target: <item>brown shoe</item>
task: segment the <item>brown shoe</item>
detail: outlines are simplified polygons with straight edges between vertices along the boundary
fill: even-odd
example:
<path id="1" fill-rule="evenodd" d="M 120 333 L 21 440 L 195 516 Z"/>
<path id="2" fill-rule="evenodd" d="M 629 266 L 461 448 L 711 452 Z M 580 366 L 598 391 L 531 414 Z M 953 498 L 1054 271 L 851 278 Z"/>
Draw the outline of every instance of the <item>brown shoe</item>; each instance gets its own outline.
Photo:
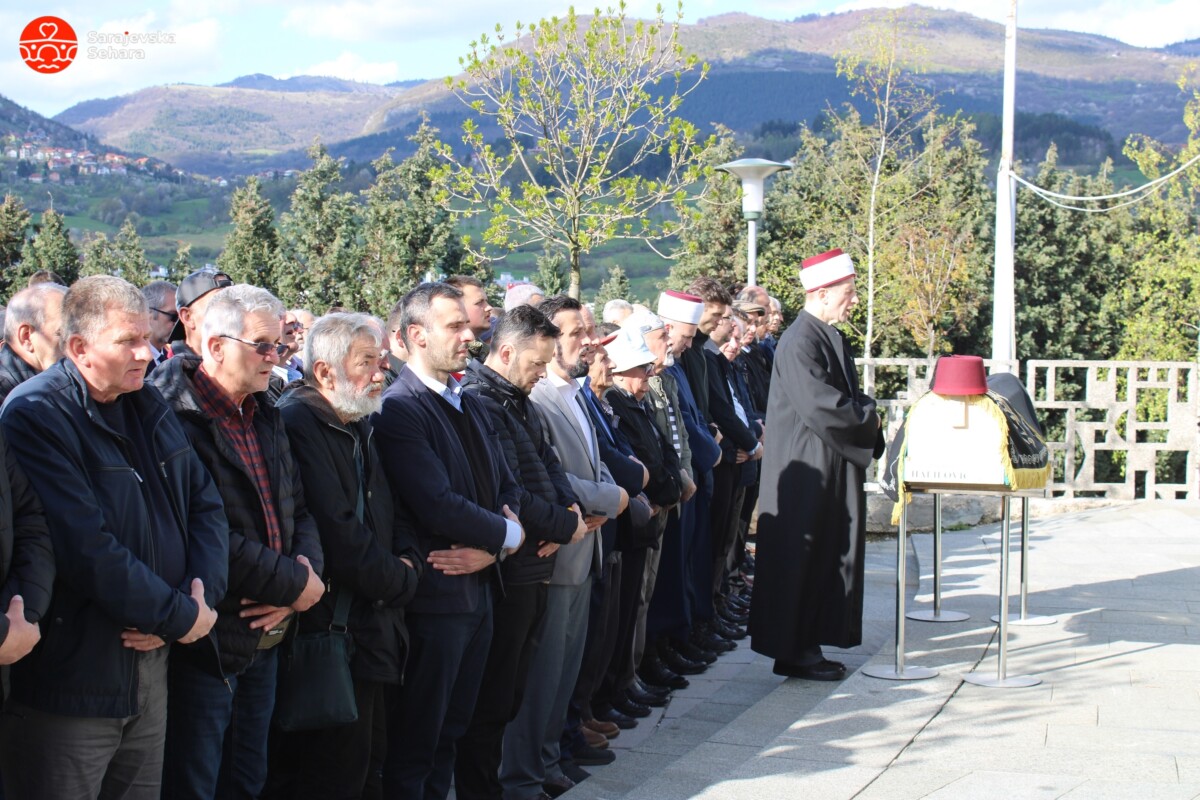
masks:
<path id="1" fill-rule="evenodd" d="M 590 747 L 596 749 L 605 749 L 609 747 L 608 739 L 602 734 L 585 727 L 581 728 L 586 744 Z"/>
<path id="2" fill-rule="evenodd" d="M 608 739 L 614 739 L 620 734 L 620 727 L 614 723 L 595 719 L 591 719 L 583 722 L 582 727 L 604 736 Z"/>

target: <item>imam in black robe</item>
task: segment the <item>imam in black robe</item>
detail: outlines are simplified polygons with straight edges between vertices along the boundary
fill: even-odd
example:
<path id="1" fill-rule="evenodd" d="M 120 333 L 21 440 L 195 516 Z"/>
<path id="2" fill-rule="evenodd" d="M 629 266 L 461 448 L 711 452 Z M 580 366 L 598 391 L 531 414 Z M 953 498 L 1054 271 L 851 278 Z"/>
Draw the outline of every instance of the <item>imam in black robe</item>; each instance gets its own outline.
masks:
<path id="1" fill-rule="evenodd" d="M 767 414 L 770 423 L 762 466 L 757 535 L 756 575 L 749 622 L 752 649 L 789 664 L 810 663 L 814 646 L 825 645 L 846 648 L 861 644 L 866 510 L 864 483 L 866 466 L 884 450 L 875 401 L 861 392 L 852 353 L 840 331 L 804 311 L 780 338 L 774 362 Z"/>

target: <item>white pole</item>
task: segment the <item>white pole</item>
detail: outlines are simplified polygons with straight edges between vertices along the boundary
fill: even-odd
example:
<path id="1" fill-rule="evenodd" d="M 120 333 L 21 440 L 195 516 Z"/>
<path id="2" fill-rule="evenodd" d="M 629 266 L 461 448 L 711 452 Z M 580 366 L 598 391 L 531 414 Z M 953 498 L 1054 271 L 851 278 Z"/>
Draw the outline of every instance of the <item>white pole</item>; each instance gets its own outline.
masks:
<path id="1" fill-rule="evenodd" d="M 1006 29 L 1001 156 L 998 166 L 992 328 L 993 332 L 992 355 L 994 371 L 1013 371 L 1013 367 L 1004 364 L 1016 360 L 1015 329 L 1015 279 L 1014 275 L 1015 219 L 1016 197 L 1012 175 L 1015 93 L 1017 14 L 1017 0 L 1010 0 Z"/>
<path id="2" fill-rule="evenodd" d="M 748 219 L 748 252 L 747 275 L 747 286 L 757 286 L 756 273 L 757 245 L 756 245 L 757 223 L 755 219 Z"/>

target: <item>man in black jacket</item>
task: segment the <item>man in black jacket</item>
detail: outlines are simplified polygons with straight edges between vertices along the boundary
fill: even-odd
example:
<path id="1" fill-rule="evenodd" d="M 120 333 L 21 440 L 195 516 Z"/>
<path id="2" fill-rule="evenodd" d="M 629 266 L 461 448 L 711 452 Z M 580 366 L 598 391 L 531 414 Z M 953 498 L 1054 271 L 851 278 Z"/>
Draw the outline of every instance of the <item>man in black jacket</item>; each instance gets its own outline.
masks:
<path id="1" fill-rule="evenodd" d="M 0 761 L 9 798 L 124 797 L 158 799 L 167 708 L 167 643 L 194 642 L 206 636 L 217 618 L 213 607 L 225 592 L 228 532 L 217 489 L 161 395 L 142 383 L 150 356 L 148 310 L 139 290 L 116 277 L 94 276 L 78 280 L 63 300 L 63 339 L 66 358 L 18 387 L 7 400 L 0 422 L 12 450 L 43 503 L 55 555 L 56 572 L 43 640 L 31 655 L 12 666 L 12 694 L 0 725 Z"/>
<path id="2" fill-rule="evenodd" d="M 68 289 L 56 283 L 43 282 L 22 290 L 13 296 L 6 311 L 4 325 L 6 347 L 0 350 L 0 403 L 20 384 L 49 367 L 62 357 L 60 338 L 62 301 Z"/>
<path id="3" fill-rule="evenodd" d="M 203 359 L 178 354 L 154 370 L 151 380 L 164 394 L 219 488 L 229 522 L 229 592 L 218 608 L 215 653 L 212 646 L 180 648 L 172 654 L 164 797 L 212 800 L 220 789 L 222 796 L 255 797 L 262 791 L 267 771 L 267 737 L 276 688 L 277 650 L 292 612 L 309 610 L 323 595 L 322 552 L 315 522 L 308 512 L 299 470 L 277 411 L 264 399 L 268 380 L 279 355 L 283 305 L 266 290 L 241 284 L 216 291 L 207 306 L 202 333 Z"/>
<path id="4" fill-rule="evenodd" d="M 407 646 L 404 607 L 415 594 L 422 565 L 408 511 L 395 507 L 367 418 L 382 406 L 383 378 L 378 364 L 383 332 L 367 314 L 334 313 L 322 318 L 306 330 L 305 379 L 287 390 L 277 404 L 305 485 L 321 489 L 307 493 L 308 506 L 318 525 L 330 590 L 317 605 L 298 617 L 299 633 L 327 631 L 344 592 L 351 597 L 347 625 L 355 646 L 351 667 L 358 713 L 357 721 L 347 725 L 289 734 L 273 729 L 271 796 L 289 798 L 379 797 L 382 790 L 379 778 L 385 750 L 385 689 L 400 685 Z"/>
<path id="5" fill-rule="evenodd" d="M 429 564 L 407 613 L 411 647 L 404 681 L 389 726 L 388 753 L 384 769 L 385 795 L 400 798 L 445 798 L 450 790 L 456 746 L 471 720 L 492 637 L 492 600 L 500 589 L 496 558 L 519 548 L 525 537 L 519 521 L 519 487 L 505 461 L 488 412 L 477 395 L 463 393 L 452 373 L 466 368 L 468 343 L 473 339 L 460 290 L 441 283 L 422 283 L 400 300 L 397 329 L 409 354 L 406 366 L 384 394 L 383 408 L 371 418 L 391 490 L 415 517 L 419 545 Z"/>
<path id="6" fill-rule="evenodd" d="M 539 644 L 549 585 L 559 545 L 579 543 L 589 530 L 560 462 L 545 438 L 541 417 L 527 397 L 535 384 L 546 374 L 547 364 L 553 359 L 559 330 L 538 309 L 524 304 L 506 313 L 497 325 L 486 362 L 471 361 L 463 381 L 464 391 L 479 396 L 490 415 L 508 466 L 521 483 L 519 519 L 526 532 L 526 542 L 500 565 L 506 591 L 493 611 L 494 634 L 472 723 L 462 739 L 455 769 L 455 792 L 460 800 L 500 798 L 502 790 L 498 775 L 505 726 L 515 717 L 520 706 L 534 651 Z M 530 742 L 530 758 L 540 756 L 541 742 Z"/>
<path id="7" fill-rule="evenodd" d="M 39 621 L 48 610 L 55 571 L 53 551 L 41 502 L 2 435 L 0 433 L 0 459 L 5 467 L 0 472 L 0 608 L 6 611 L 0 618 L 0 665 L 10 665 L 27 655 L 40 639 Z"/>

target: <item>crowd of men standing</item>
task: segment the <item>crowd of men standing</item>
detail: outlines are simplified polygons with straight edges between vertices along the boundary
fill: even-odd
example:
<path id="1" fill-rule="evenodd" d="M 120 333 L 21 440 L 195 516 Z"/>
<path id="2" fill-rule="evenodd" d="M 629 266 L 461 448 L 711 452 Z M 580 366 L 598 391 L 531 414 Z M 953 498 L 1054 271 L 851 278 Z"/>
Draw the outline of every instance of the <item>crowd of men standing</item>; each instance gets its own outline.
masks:
<path id="1" fill-rule="evenodd" d="M 709 278 L 660 295 L 655 309 L 616 300 L 595 313 L 574 299 L 517 286 L 499 314 L 477 280 L 461 276 L 418 286 L 399 301 L 386 321 L 337 309 L 319 318 L 213 270 L 200 270 L 176 286 L 160 281 L 139 289 L 116 277 L 93 276 L 65 288 L 49 278 L 17 293 L 8 307 L 0 360 L 0 448 L 6 469 L 0 479 L 0 663 L 13 665 L 0 732 L 0 775 L 8 798 L 438 798 L 526 800 L 558 796 L 616 757 L 607 744 L 746 637 L 755 570 L 747 539 L 757 502 L 780 305 L 757 286 L 737 293 Z M 345 627 L 353 637 L 354 723 L 284 731 L 279 682 L 295 636 Z M 810 679 L 840 677 L 797 661 Z"/>

